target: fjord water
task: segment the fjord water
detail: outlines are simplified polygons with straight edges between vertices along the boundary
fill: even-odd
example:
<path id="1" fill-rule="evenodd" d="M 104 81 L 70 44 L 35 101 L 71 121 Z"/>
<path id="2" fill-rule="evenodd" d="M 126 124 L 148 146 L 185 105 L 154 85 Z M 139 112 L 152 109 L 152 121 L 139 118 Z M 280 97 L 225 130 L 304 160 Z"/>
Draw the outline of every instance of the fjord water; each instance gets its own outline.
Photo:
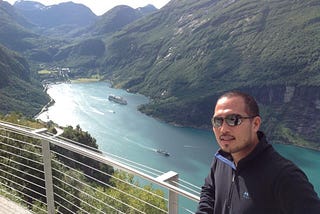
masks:
<path id="1" fill-rule="evenodd" d="M 55 104 L 49 108 L 49 110 L 40 115 L 40 119 L 45 120 L 51 120 L 60 125 L 64 126 L 71 125 L 74 127 L 79 124 L 82 129 L 89 132 L 96 139 L 100 150 L 111 153 L 165 172 L 172 170 L 178 173 L 180 178 L 198 186 L 203 184 L 204 178 L 207 174 L 213 156 L 218 147 L 217 146 L 212 132 L 188 128 L 177 127 L 164 123 L 140 113 L 137 109 L 138 105 L 149 102 L 147 98 L 141 95 L 128 93 L 124 90 L 110 88 L 108 83 L 104 82 L 96 83 L 84 83 L 62 84 L 52 85 L 48 90 L 48 94 L 55 100 Z M 294 162 L 304 170 L 320 196 L 320 152 L 287 145 L 274 145 L 278 151 L 286 157 Z M 120 105 L 116 103 L 108 101 L 108 94 L 118 95 L 124 97 L 127 101 L 129 105 Z M 169 152 L 170 156 L 166 157 L 156 152 L 157 149 L 162 149 Z"/>

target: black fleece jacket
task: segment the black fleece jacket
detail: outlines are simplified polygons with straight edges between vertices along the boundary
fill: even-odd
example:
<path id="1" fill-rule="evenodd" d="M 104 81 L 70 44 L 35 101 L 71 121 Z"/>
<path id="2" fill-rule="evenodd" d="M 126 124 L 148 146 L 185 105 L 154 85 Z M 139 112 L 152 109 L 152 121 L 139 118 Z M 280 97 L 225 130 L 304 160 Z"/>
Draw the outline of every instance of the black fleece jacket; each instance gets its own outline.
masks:
<path id="1" fill-rule="evenodd" d="M 320 214 L 320 200 L 313 187 L 304 173 L 295 165 L 290 161 L 281 156 L 271 145 L 267 143 L 265 136 L 262 132 L 258 132 L 259 139 L 260 141 L 254 150 L 246 157 L 239 161 L 237 168 L 234 164 L 231 155 L 220 150 L 216 154 L 208 176 L 202 189 L 197 214 L 294 214 Z"/>

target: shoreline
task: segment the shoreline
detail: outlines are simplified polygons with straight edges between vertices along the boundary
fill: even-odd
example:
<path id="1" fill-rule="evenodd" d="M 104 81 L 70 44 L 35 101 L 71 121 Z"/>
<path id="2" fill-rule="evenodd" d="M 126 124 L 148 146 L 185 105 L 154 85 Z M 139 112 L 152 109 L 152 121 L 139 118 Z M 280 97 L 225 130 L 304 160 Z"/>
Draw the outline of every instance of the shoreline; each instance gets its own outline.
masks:
<path id="1" fill-rule="evenodd" d="M 53 99 L 48 95 L 50 97 L 50 101 L 40 110 L 41 111 L 37 113 L 33 118 L 37 120 L 38 117 L 43 113 L 49 110 L 47 109 L 52 106 L 52 104 L 53 106 L 55 102 L 54 99 Z"/>
<path id="2" fill-rule="evenodd" d="M 97 78 L 80 78 L 76 79 L 70 80 L 70 83 L 82 83 L 93 82 L 97 82 L 102 81 L 101 79 Z"/>
<path id="3" fill-rule="evenodd" d="M 45 105 L 43 107 L 38 113 L 33 116 L 33 118 L 37 120 L 38 117 L 43 113 L 49 110 L 47 109 L 53 105 L 54 105 L 55 101 L 55 100 L 50 97 L 47 92 L 48 88 L 49 90 L 50 85 L 55 85 L 63 83 L 81 83 L 94 82 L 98 82 L 103 80 L 96 78 L 78 78 L 76 79 L 70 79 L 66 81 L 48 82 L 46 82 L 44 79 L 43 81 L 47 83 L 44 84 L 43 85 L 43 89 L 50 98 L 50 101 Z M 45 122 L 44 120 L 43 122 Z"/>
<path id="4" fill-rule="evenodd" d="M 147 116 L 166 123 L 176 127 L 185 128 L 192 128 L 204 131 L 209 131 L 212 129 L 207 129 L 207 127 L 206 127 L 186 126 L 175 122 L 167 122 L 158 117 L 154 117 L 151 115 L 146 114 L 138 109 L 137 108 L 138 111 Z M 102 81 L 109 82 L 107 81 L 95 78 L 77 78 L 79 79 L 69 80 L 71 81 L 62 82 L 50 83 L 50 85 L 54 85 L 64 83 L 73 83 L 77 84 L 94 82 L 98 82 Z M 320 147 L 319 149 L 311 147 L 295 144 L 286 143 L 276 142 L 278 141 L 272 142 L 272 138 L 271 141 L 269 141 L 270 144 L 289 145 L 305 149 L 314 150 L 312 151 L 320 152 Z M 40 115 L 45 112 L 49 110 L 47 109 L 53 105 L 54 105 L 55 101 L 50 97 L 50 101 L 41 109 L 41 111 L 34 116 L 35 119 Z"/>
<path id="5" fill-rule="evenodd" d="M 269 141 L 269 144 L 273 145 L 274 144 L 281 145 L 292 146 L 296 147 L 310 150 L 318 152 L 320 152 L 320 149 L 309 147 L 301 145 L 295 144 L 285 143 L 281 143 L 276 141 L 274 142 Z"/>

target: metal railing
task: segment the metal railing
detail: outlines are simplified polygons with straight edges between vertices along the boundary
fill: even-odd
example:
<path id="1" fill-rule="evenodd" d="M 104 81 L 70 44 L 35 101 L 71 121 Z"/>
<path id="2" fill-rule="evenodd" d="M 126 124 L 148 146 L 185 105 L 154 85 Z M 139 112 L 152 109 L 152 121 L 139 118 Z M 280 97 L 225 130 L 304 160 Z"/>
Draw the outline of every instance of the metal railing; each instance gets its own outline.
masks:
<path id="1" fill-rule="evenodd" d="M 176 214 L 180 212 L 187 213 L 194 213 L 179 201 L 183 200 L 185 204 L 191 203 L 196 204 L 199 200 L 199 188 L 180 179 L 177 173 L 172 171 L 164 173 L 146 166 L 103 152 L 73 141 L 51 134 L 45 129 L 32 129 L 11 124 L 0 121 L 0 194 L 24 206 L 32 213 L 157 213 Z"/>

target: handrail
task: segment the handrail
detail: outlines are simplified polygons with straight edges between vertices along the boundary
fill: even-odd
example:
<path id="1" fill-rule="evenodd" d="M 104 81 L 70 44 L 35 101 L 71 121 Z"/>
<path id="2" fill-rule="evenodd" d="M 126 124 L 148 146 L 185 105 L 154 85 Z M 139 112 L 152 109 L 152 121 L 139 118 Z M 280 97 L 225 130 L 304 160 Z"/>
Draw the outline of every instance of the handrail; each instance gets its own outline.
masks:
<path id="1" fill-rule="evenodd" d="M 41 141 L 43 145 L 48 143 L 63 148 L 67 150 L 81 155 L 104 164 L 109 165 L 117 169 L 124 171 L 128 173 L 142 178 L 148 181 L 158 185 L 169 190 L 169 213 L 177 213 L 177 204 L 170 208 L 170 200 L 177 200 L 178 195 L 182 196 L 196 202 L 200 200 L 198 195 L 189 192 L 176 186 L 175 182 L 178 178 L 178 174 L 174 172 L 170 171 L 164 174 L 157 177 L 152 176 L 139 170 L 120 162 L 113 158 L 106 155 L 106 154 L 95 151 L 60 139 L 56 136 L 52 136 L 44 134 L 45 130 L 44 129 L 34 130 L 27 129 L 24 127 L 19 127 L 13 124 L 6 123 L 4 122 L 0 122 L 0 126 L 7 130 L 27 136 L 32 137 Z M 51 207 L 50 213 L 53 212 L 54 207 Z M 53 195 L 48 197 L 53 201 Z M 50 178 L 52 181 L 52 175 L 50 171 Z M 52 188 L 52 184 L 51 187 L 46 185 L 46 188 Z M 49 147 L 49 144 L 45 147 Z M 47 156 L 49 154 L 44 154 Z M 51 190 L 51 195 L 53 193 Z"/>

